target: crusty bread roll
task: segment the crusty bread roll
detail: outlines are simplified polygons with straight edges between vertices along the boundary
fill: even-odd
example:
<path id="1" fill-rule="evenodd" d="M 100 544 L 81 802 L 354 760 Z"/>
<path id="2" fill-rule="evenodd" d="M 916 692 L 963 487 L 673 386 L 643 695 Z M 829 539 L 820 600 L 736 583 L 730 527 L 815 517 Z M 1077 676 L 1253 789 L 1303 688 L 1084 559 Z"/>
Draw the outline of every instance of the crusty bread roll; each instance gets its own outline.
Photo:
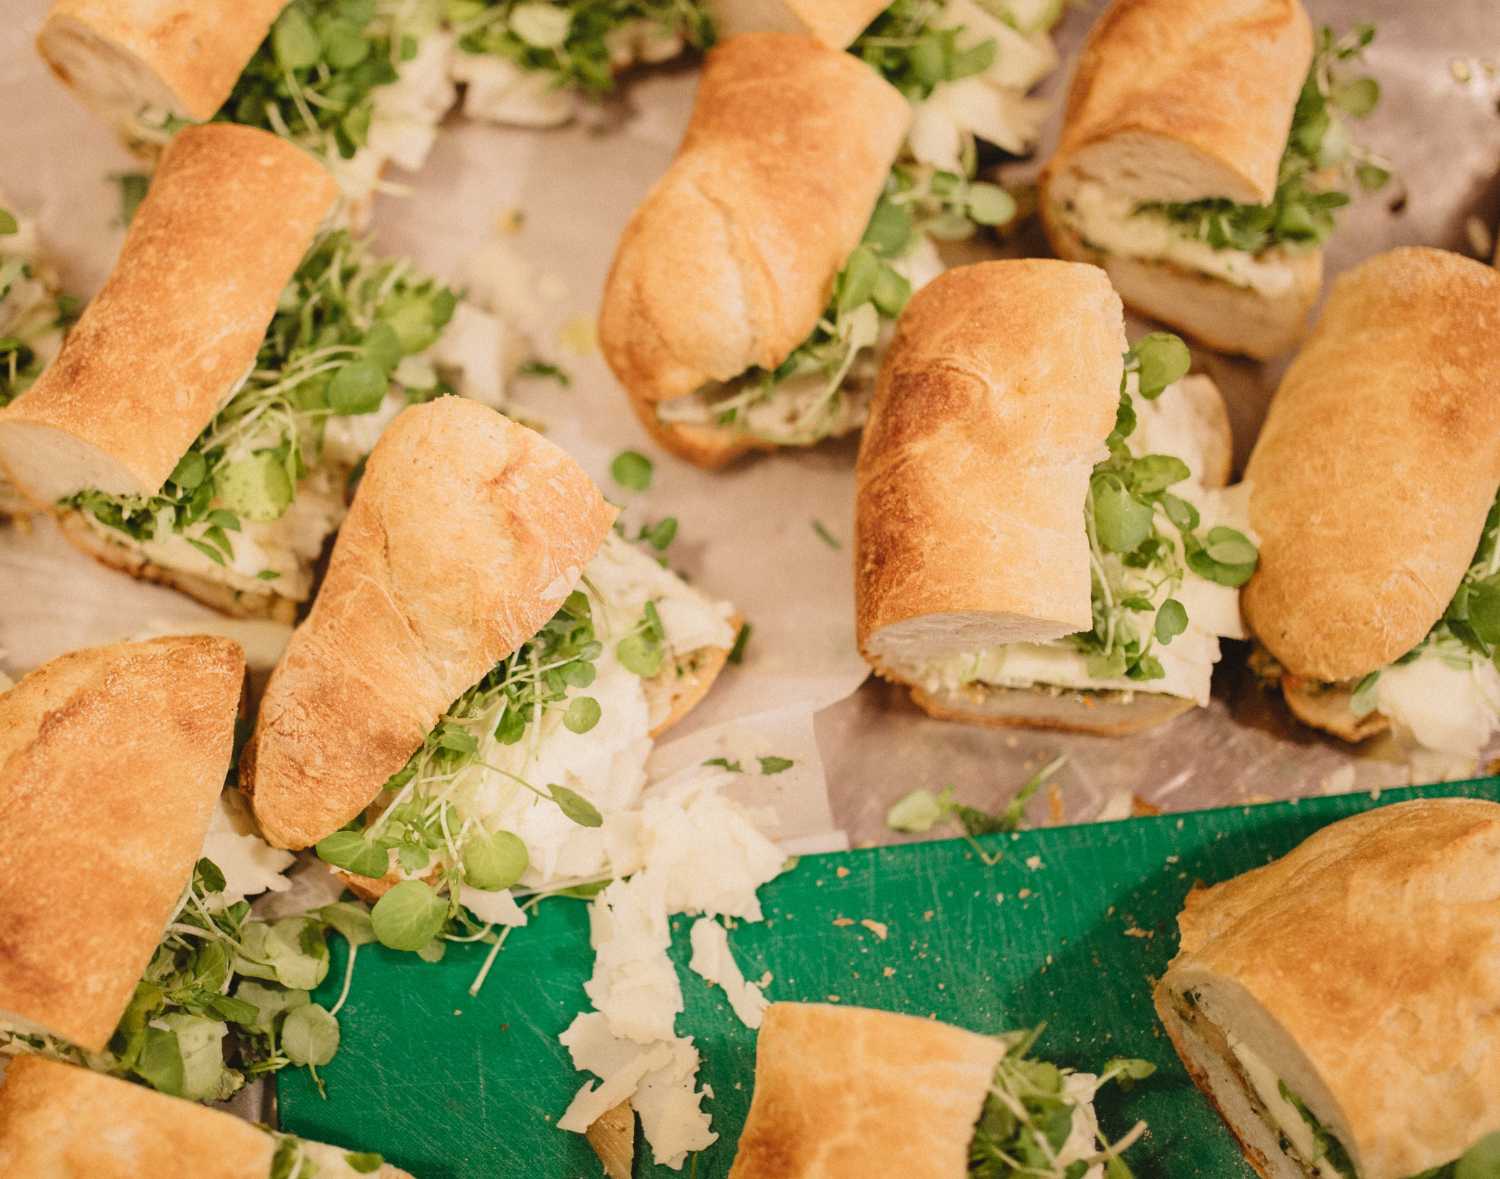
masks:
<path id="1" fill-rule="evenodd" d="M 991 262 L 950 270 L 917 293 L 908 304 L 883 364 L 858 459 L 856 529 L 856 625 L 861 650 L 879 674 L 901 680 L 905 665 L 989 646 L 1055 639 L 1091 626 L 1090 557 L 1083 519 L 1089 479 L 1115 421 L 1126 341 L 1120 302 L 1102 270 L 1070 262 L 1023 260 Z"/>
<path id="2" fill-rule="evenodd" d="M 197 0 L 54 0 L 37 39 L 38 49 L 54 73 L 86 103 L 131 140 L 141 114 L 151 109 L 197 123 L 210 119 L 224 103 L 287 0 L 236 0 L 232 3 Z"/>
<path id="3" fill-rule="evenodd" d="M 1500 273 L 1476 261 L 1429 248 L 1403 248 L 1374 257 L 1338 279 L 1311 339 L 1285 375 L 1248 465 L 1251 525 L 1260 539 L 1260 567 L 1244 591 L 1244 611 L 1249 627 L 1288 672 L 1328 683 L 1356 679 L 1391 662 L 1415 646 L 1444 612 L 1473 556 L 1500 478 Z"/>
<path id="4" fill-rule="evenodd" d="M 0 464 L 29 499 L 48 507 L 83 488 L 121 495 L 153 495 L 254 362 L 280 295 L 335 200 L 336 185 L 321 164 L 293 145 L 263 131 L 226 123 L 186 129 L 174 139 L 131 226 L 111 277 L 71 331 L 59 356 L 28 391 L 0 412 Z"/>
<path id="5" fill-rule="evenodd" d="M 557 611 L 606 535 L 615 513 L 581 469 L 558 447 L 477 402 L 446 397 L 402 411 L 376 445 L 334 548 L 321 591 L 270 679 L 250 742 L 240 758 L 241 780 L 267 839 L 279 847 L 304 848 L 354 819 L 403 765 L 455 699 L 540 628 Z"/>
<path id="6" fill-rule="evenodd" d="M 812 36 L 833 49 L 846 49 L 888 6 L 889 0 L 707 0 L 718 36 L 725 39 L 747 33 L 771 31 Z"/>
<path id="7" fill-rule="evenodd" d="M 637 209 L 622 235 L 605 288 L 599 323 L 600 347 L 642 421 L 663 446 L 699 465 L 716 466 L 763 444 L 725 428 L 661 423 L 655 404 L 691 394 L 711 381 L 727 381 L 754 367 L 773 369 L 810 335 L 826 306 L 835 277 L 859 242 L 912 117 L 904 97 L 861 61 L 804 36 L 761 32 L 728 39 L 708 55 L 690 124 L 674 162 Z"/>
<path id="8" fill-rule="evenodd" d="M 0 1083 L 0 1174 L 23 1179 L 168 1179 L 189 1175 L 196 1179 L 269 1179 L 277 1145 L 271 1133 L 229 1113 L 205 1107 L 72 1065 L 27 1055 L 9 1064 Z M 374 1173 L 377 1179 L 412 1179 L 405 1171 L 386 1164 Z"/>
<path id="9" fill-rule="evenodd" d="M 908 1179 L 949 1179 L 967 1174 L 968 1148 L 1004 1048 L 1001 1041 L 924 1018 L 859 1008 L 819 1004 L 775 1003 L 768 1008 L 758 1037 L 754 1096 L 729 1179 L 860 1179 L 881 1174 Z"/>
<path id="10" fill-rule="evenodd" d="M 242 649 L 227 639 L 193 635 L 75 651 L 46 664 L 0 695 L 0 813 L 5 816 L 6 853 L 0 860 L 0 1019 L 39 1027 L 89 1051 L 102 1051 L 121 1017 L 193 870 L 228 770 L 245 669 Z"/>
<path id="11" fill-rule="evenodd" d="M 1140 202 L 1184 202 L 1220 197 L 1245 205 L 1271 202 L 1296 103 L 1313 55 L 1312 23 L 1299 0 L 1116 0 L 1094 25 L 1074 76 L 1059 146 L 1043 173 L 1041 213 L 1050 241 L 1060 257 L 1103 265 L 1128 306 L 1197 336 L 1213 347 L 1265 358 L 1287 351 L 1299 338 L 1322 281 L 1321 251 L 1277 248 L 1273 259 L 1290 270 L 1288 289 L 1272 296 L 1163 261 L 1095 249 L 1066 213 L 1081 185 L 1094 180 L 1118 196 Z"/>
<path id="12" fill-rule="evenodd" d="M 1500 1131 L 1500 947 L 1500 804 L 1468 799 L 1429 799 L 1385 807 L 1333 824 L 1277 862 L 1189 896 L 1180 920 L 1181 949 L 1154 991 L 1157 1010 L 1185 1065 L 1242 1143 L 1248 1159 L 1264 1179 L 1299 1179 L 1309 1173 L 1284 1153 L 1281 1133 L 1255 1112 L 1247 1065 L 1231 1047 L 1238 1041 L 1296 1096 L 1345 1148 L 1361 1179 L 1403 1179 L 1449 1163 L 1488 1133 Z"/>

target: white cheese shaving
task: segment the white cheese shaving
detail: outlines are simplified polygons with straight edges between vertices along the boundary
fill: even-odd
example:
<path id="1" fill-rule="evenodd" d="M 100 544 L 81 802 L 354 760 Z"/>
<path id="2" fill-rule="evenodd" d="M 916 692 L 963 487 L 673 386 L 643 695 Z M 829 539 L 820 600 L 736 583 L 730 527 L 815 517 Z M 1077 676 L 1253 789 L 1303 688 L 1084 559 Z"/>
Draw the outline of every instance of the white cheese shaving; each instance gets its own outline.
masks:
<path id="1" fill-rule="evenodd" d="M 692 954 L 688 967 L 710 984 L 721 986 L 734 1013 L 747 1028 L 759 1029 L 769 1003 L 760 987 L 746 980 L 729 947 L 726 930 L 714 920 L 704 917 L 697 920 L 692 927 L 690 937 Z"/>
<path id="2" fill-rule="evenodd" d="M 1471 657 L 1467 651 L 1450 655 L 1429 645 L 1412 662 L 1384 667 L 1376 683 L 1377 709 L 1391 721 L 1397 737 L 1430 776 L 1438 778 L 1461 777 L 1471 773 L 1482 751 L 1500 725 L 1500 673 L 1490 661 Z"/>
<path id="3" fill-rule="evenodd" d="M 201 853 L 202 857 L 211 860 L 224 876 L 226 885 L 219 897 L 226 906 L 265 892 L 284 892 L 292 886 L 284 874 L 295 862 L 294 853 L 272 847 L 259 836 L 247 804 L 238 790 L 230 787 L 221 793 L 214 809 Z"/>
<path id="4" fill-rule="evenodd" d="M 528 921 L 527 913 L 518 905 L 509 889 L 494 891 L 480 890 L 466 884 L 460 888 L 459 902 L 481 921 L 502 926 L 517 927 L 526 925 Z"/>
<path id="5" fill-rule="evenodd" d="M 594 972 L 585 989 L 597 1010 L 578 1016 L 563 1037 L 578 1067 L 601 1077 L 602 1085 L 585 1084 L 558 1125 L 581 1133 L 601 1114 L 629 1097 L 658 1163 L 674 1168 L 716 1139 L 701 1105 L 707 1091 L 697 1088 L 698 1055 L 690 1040 L 676 1035 L 673 1024 L 683 1005 L 680 983 L 670 955 L 670 914 L 681 912 L 725 913 L 759 921 L 761 912 L 756 890 L 780 871 L 784 858 L 741 809 L 725 801 L 720 792 L 731 774 L 693 766 L 653 788 L 640 810 L 634 859 L 640 870 L 606 888 L 591 905 L 591 939 L 596 955 Z M 729 953 L 722 929 L 711 921 L 712 930 L 693 933 L 695 970 L 712 972 L 748 1015 L 756 1001 Z"/>
<path id="6" fill-rule="evenodd" d="M 1289 293 L 1295 280 L 1288 250 L 1280 246 L 1255 254 L 1230 248 L 1217 249 L 1201 239 L 1188 236 L 1181 227 L 1157 212 L 1137 212 L 1138 198 L 1086 179 L 1074 191 L 1071 210 L 1062 211 L 1088 243 L 1108 254 L 1170 263 L 1274 299 Z"/>

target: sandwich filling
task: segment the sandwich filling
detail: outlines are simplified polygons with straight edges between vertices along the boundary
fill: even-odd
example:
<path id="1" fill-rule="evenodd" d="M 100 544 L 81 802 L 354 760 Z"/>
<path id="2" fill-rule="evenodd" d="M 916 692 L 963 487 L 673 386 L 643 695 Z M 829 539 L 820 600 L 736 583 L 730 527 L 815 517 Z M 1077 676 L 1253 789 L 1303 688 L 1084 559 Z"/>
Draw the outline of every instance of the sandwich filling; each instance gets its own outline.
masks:
<path id="1" fill-rule="evenodd" d="M 57 277 L 40 259 L 40 247 L 34 223 L 19 218 L 0 205 L 0 408 L 25 391 L 58 353 L 66 327 L 76 317 L 78 301 L 58 293 Z"/>
<path id="2" fill-rule="evenodd" d="M 239 593 L 305 601 L 310 591 L 313 564 L 344 515 L 350 480 L 386 423 L 408 404 L 456 391 L 498 393 L 500 325 L 406 261 L 377 259 L 363 241 L 335 230 L 316 240 L 283 293 L 253 366 L 154 495 L 114 495 L 88 488 L 64 500 L 95 535 L 157 566 L 226 586 Z"/>
<path id="3" fill-rule="evenodd" d="M 619 534 L 609 536 L 553 619 L 456 701 L 362 817 L 316 845 L 320 858 L 356 876 L 394 883 L 375 906 L 376 935 L 393 948 L 419 950 L 435 940 L 451 920 L 460 936 L 481 934 L 490 924 L 513 925 L 525 922 L 509 890 L 536 892 L 623 874 L 637 866 L 623 861 L 633 843 L 627 814 L 641 795 L 654 731 L 667 721 L 713 652 L 729 650 L 735 639 L 731 606 L 708 598 Z"/>
<path id="4" fill-rule="evenodd" d="M 1131 1172 L 1120 1155 L 1146 1131 L 1143 1122 L 1114 1144 L 1102 1136 L 1092 1102 L 1098 1090 L 1114 1079 L 1125 1085 L 1153 1074 L 1155 1068 L 1146 1061 L 1119 1059 L 1109 1062 L 1100 1076 L 1078 1073 L 1028 1056 L 1042 1028 L 1007 1034 L 1000 1037 L 1007 1050 L 997 1067 L 970 1145 L 968 1174 L 976 1179 L 1019 1179 L 1022 1175 L 1045 1179 L 1104 1179 L 1106 1172 L 1113 1179 L 1129 1179 Z"/>
<path id="5" fill-rule="evenodd" d="M 1180 1018 L 1229 1071 L 1241 1089 L 1253 1112 L 1270 1128 L 1282 1152 L 1310 1179 L 1358 1179 L 1358 1173 L 1344 1144 L 1328 1130 L 1270 1064 L 1244 1041 L 1205 1015 L 1197 992 L 1189 991 L 1175 996 L 1175 1009 Z"/>
<path id="6" fill-rule="evenodd" d="M 865 60 L 907 96 L 913 107 L 913 123 L 906 146 L 914 162 L 945 171 L 973 177 L 979 140 L 1012 155 L 1023 155 L 1035 145 L 1050 103 L 1028 97 L 1028 91 L 1058 67 L 1058 56 L 1049 33 L 1063 13 L 1061 0 L 895 0 L 850 47 L 850 51 Z"/>
<path id="7" fill-rule="evenodd" d="M 268 1179 L 355 1179 L 380 1172 L 385 1162 L 381 1155 L 371 1152 L 356 1152 L 267 1130 L 276 1140 L 276 1149 Z"/>
<path id="8" fill-rule="evenodd" d="M 423 163 L 454 94 L 446 73 L 452 38 L 440 28 L 439 0 L 289 0 L 215 118 L 267 130 L 295 142 L 324 160 L 361 218 L 388 162 L 413 170 Z M 161 107 L 144 107 L 132 119 L 131 138 L 143 144 L 163 146 L 185 122 Z"/>
<path id="9" fill-rule="evenodd" d="M 1273 199 L 1266 205 L 1242 204 L 1214 195 L 1183 202 L 1142 201 L 1137 195 L 1117 191 L 1107 180 L 1079 174 L 1055 212 L 1091 249 L 1103 254 L 1163 263 L 1274 299 L 1291 292 L 1296 280 L 1294 266 L 1297 254 L 1321 245 L 1335 229 L 1335 210 L 1349 203 L 1349 187 L 1377 190 L 1389 180 L 1389 172 L 1379 159 L 1353 142 L 1346 120 L 1366 116 L 1378 103 L 1380 89 L 1374 78 L 1344 79 L 1341 70 L 1359 59 L 1374 36 L 1374 26 L 1363 25 L 1339 39 L 1323 28 L 1310 70 L 1297 101 Z"/>
<path id="10" fill-rule="evenodd" d="M 313 1002 L 310 994 L 329 973 L 329 931 L 341 933 L 350 943 L 345 992 L 358 946 L 373 940 L 367 911 L 345 901 L 283 918 L 251 916 L 249 896 L 290 887 L 281 873 L 292 863 L 292 855 L 268 847 L 257 835 L 237 791 L 225 791 L 189 883 L 107 1046 L 99 1053 L 86 1052 L 35 1025 L 16 1020 L 0 1021 L 0 1072 L 7 1057 L 35 1053 L 136 1082 L 176 1097 L 207 1102 L 226 1100 L 250 1081 L 292 1065 L 309 1066 L 313 1074 L 334 1055 L 338 1042 L 337 1003 L 331 1010 Z"/>
<path id="11" fill-rule="evenodd" d="M 29 387 L 60 350 L 63 334 L 78 312 L 77 300 L 58 293 L 58 279 L 40 259 L 40 248 L 34 224 L 16 217 L 0 204 L 0 409 Z M 0 515 L 24 510 L 24 503 L 5 480 L 0 477 Z"/>
<path id="12" fill-rule="evenodd" d="M 988 687 L 1163 694 L 1206 704 L 1222 637 L 1242 638 L 1237 592 L 1254 571 L 1259 554 L 1247 534 L 1247 494 L 1244 486 L 1223 491 L 1205 488 L 1196 476 L 1204 460 L 1203 443 L 1180 404 L 1180 380 L 1188 365 L 1188 351 L 1175 336 L 1160 334 L 1146 337 L 1129 353 L 1115 428 L 1108 440 L 1109 456 L 1094 468 L 1084 509 L 1091 564 L 1093 629 L 1050 642 L 1005 644 L 891 669 L 931 693 L 984 692 Z M 1218 522 L 1204 530 L 1205 514 Z"/>
<path id="13" fill-rule="evenodd" d="M 566 0 L 543 3 L 533 0 L 446 0 L 445 15 L 456 38 L 457 51 L 452 55 L 451 77 L 467 85 L 463 109 L 468 116 L 521 126 L 553 126 L 573 119 L 585 99 L 599 99 L 614 91 L 617 75 L 633 65 L 657 63 L 676 57 L 688 47 L 703 49 L 713 41 L 712 24 L 698 0 Z"/>
<path id="14" fill-rule="evenodd" d="M 1499 496 L 1489 512 L 1473 559 L 1443 615 L 1418 645 L 1392 663 L 1346 683 L 1322 683 L 1291 678 L 1270 660 L 1259 660 L 1257 669 L 1269 678 L 1280 677 L 1287 689 L 1309 693 L 1330 703 L 1335 712 L 1348 717 L 1348 734 L 1358 738 L 1380 730 L 1382 717 L 1414 755 L 1424 775 L 1443 777 L 1470 774 L 1482 750 L 1500 728 L 1500 529 Z"/>

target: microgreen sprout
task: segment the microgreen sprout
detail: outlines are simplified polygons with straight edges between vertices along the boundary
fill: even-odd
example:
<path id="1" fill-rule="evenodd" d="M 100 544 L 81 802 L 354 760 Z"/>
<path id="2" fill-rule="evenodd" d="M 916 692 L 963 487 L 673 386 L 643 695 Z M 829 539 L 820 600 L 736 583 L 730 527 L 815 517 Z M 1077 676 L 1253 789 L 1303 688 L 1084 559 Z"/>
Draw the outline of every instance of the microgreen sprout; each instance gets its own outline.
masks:
<path id="1" fill-rule="evenodd" d="M 887 812 L 886 824 L 894 830 L 911 834 L 926 834 L 941 823 L 955 822 L 962 836 L 987 866 L 995 866 L 1003 857 L 1003 853 L 988 854 L 975 838 L 982 835 L 1017 832 L 1023 826 L 1027 806 L 1040 790 L 1066 763 L 1066 756 L 1058 756 L 1031 775 L 1000 811 L 990 812 L 958 802 L 951 786 L 936 794 L 926 789 L 915 790 L 897 801 Z"/>
<path id="2" fill-rule="evenodd" d="M 16 1046 L 144 1083 L 165 1093 L 203 1102 L 228 1098 L 249 1080 L 294 1065 L 306 1066 L 321 1089 L 316 1069 L 330 1060 L 338 1045 L 337 1005 L 330 1011 L 311 1002 L 310 992 L 325 979 L 329 966 L 328 933 L 337 931 L 350 943 L 342 994 L 348 994 L 358 945 L 373 940 L 369 915 L 361 905 L 344 901 L 299 915 L 269 921 L 250 916 L 249 902 L 221 903 L 225 877 L 212 861 L 202 858 L 104 1053 L 90 1055 L 51 1037 L 0 1030 L 0 1055 Z"/>
<path id="3" fill-rule="evenodd" d="M 1103 1163 L 1110 1179 L 1129 1179 L 1132 1173 L 1120 1155 L 1146 1131 L 1142 1122 L 1114 1143 L 1097 1133 L 1086 1151 L 1066 1150 L 1080 1110 L 1092 1097 L 1068 1089 L 1069 1071 L 1029 1055 L 1044 1028 L 1007 1033 L 999 1037 L 1005 1046 L 970 1145 L 969 1175 L 977 1179 L 1080 1179 L 1094 1165 Z M 1151 1075 L 1156 1069 L 1145 1060 L 1113 1060 L 1100 1075 L 1097 1087 L 1114 1080 L 1124 1086 Z"/>
<path id="4" fill-rule="evenodd" d="M 13 214 L 0 207 L 0 408 L 28 389 L 40 374 L 48 358 L 59 344 L 63 330 L 77 318 L 79 307 L 77 300 L 55 292 L 32 259 L 10 251 L 15 247 L 7 240 L 20 233 L 20 224 Z"/>
<path id="5" fill-rule="evenodd" d="M 316 844 L 319 858 L 353 875 L 380 879 L 394 870 L 404 878 L 383 894 L 372 911 L 373 935 L 390 948 L 436 955 L 448 940 L 491 940 L 490 925 L 473 921 L 460 900 L 464 887 L 493 892 L 517 886 L 531 863 L 526 843 L 515 833 L 493 825 L 494 793 L 524 792 L 552 806 L 580 828 L 600 828 L 604 816 L 580 790 L 557 782 L 535 782 L 497 762 L 495 750 L 520 745 L 534 753 L 543 736 L 560 730 L 584 737 L 600 723 L 604 709 L 589 691 L 605 648 L 589 587 L 572 592 L 552 620 L 452 704 L 402 770 L 385 785 L 374 817 L 365 816 Z M 615 640 L 615 652 L 625 669 L 646 679 L 660 672 L 670 652 L 665 629 L 653 603 L 647 600 L 637 623 Z M 477 789 L 491 800 L 483 805 L 472 802 Z"/>
<path id="6" fill-rule="evenodd" d="M 1346 78 L 1343 71 L 1360 60 L 1375 35 L 1374 25 L 1362 24 L 1341 37 L 1325 27 L 1319 31 L 1315 56 L 1296 105 L 1287 145 L 1280 164 L 1276 194 L 1269 205 L 1241 205 L 1225 199 L 1145 204 L 1141 210 L 1165 215 L 1187 234 L 1216 248 L 1257 253 L 1281 244 L 1317 245 L 1328 239 L 1335 227 L 1334 211 L 1350 202 L 1348 189 L 1355 185 L 1370 192 L 1385 186 L 1391 175 L 1389 162 L 1352 142 L 1346 120 L 1366 117 L 1380 101 L 1380 85 L 1373 77 Z"/>
<path id="7" fill-rule="evenodd" d="M 645 33 L 666 41 L 677 39 L 695 48 L 705 48 L 713 42 L 713 28 L 706 4 L 692 0 L 446 0 L 445 16 L 457 35 L 461 51 L 503 57 L 526 71 L 551 73 L 557 86 L 575 88 L 596 96 L 613 91 L 623 45 Z"/>
<path id="8" fill-rule="evenodd" d="M 1475 661 L 1489 661 L 1500 668 L 1500 496 L 1489 510 L 1472 560 L 1444 613 L 1421 642 L 1394 662 L 1398 667 L 1424 657 L 1436 658 L 1457 669 L 1472 666 Z M 1355 683 L 1350 705 L 1355 717 L 1363 717 L 1377 710 L 1382 669 L 1376 669 Z"/>
<path id="9" fill-rule="evenodd" d="M 956 27 L 932 27 L 931 20 L 944 6 L 931 0 L 897 0 L 886 7 L 850 47 L 850 51 L 863 59 L 911 101 L 917 102 L 929 97 L 937 85 L 981 74 L 990 69 L 997 57 L 997 43 L 991 39 L 963 49 L 957 44 L 963 29 Z"/>
<path id="10" fill-rule="evenodd" d="M 1088 656 L 1090 674 L 1096 678 L 1147 681 L 1163 678 L 1165 670 L 1152 648 L 1169 644 L 1189 626 L 1188 612 L 1175 594 L 1187 573 L 1227 586 L 1241 587 L 1256 570 L 1257 548 L 1241 531 L 1217 525 L 1200 534 L 1200 514 L 1193 504 L 1169 490 L 1193 474 L 1182 460 L 1166 455 L 1135 455 L 1128 444 L 1138 422 L 1129 386 L 1133 376 L 1139 396 L 1151 401 L 1187 373 L 1191 355 L 1180 339 L 1167 333 L 1152 333 L 1127 352 L 1115 427 L 1107 441 L 1109 456 L 1093 469 L 1086 500 L 1085 522 L 1090 551 L 1093 627 L 1070 638 L 1073 645 Z M 1178 531 L 1176 544 L 1162 527 L 1163 521 Z"/>
<path id="11" fill-rule="evenodd" d="M 327 158 L 352 158 L 368 141 L 378 89 L 398 80 L 400 66 L 417 55 L 419 29 L 412 21 L 420 6 L 363 0 L 291 0 L 280 13 L 263 43 L 242 73 L 217 118 L 269 130 Z"/>
<path id="12" fill-rule="evenodd" d="M 425 367 L 402 367 L 403 359 L 419 355 L 436 341 L 455 311 L 455 294 L 402 260 L 379 260 L 361 240 L 337 230 L 317 239 L 281 296 L 251 371 L 183 456 L 160 491 L 151 496 L 119 496 L 89 489 L 66 501 L 138 541 L 174 531 L 215 564 L 226 565 L 234 559 L 234 537 L 245 521 L 270 522 L 284 515 L 294 499 L 298 484 L 318 463 L 328 420 L 376 412 L 391 389 L 399 389 L 410 402 L 425 400 L 452 390 Z"/>

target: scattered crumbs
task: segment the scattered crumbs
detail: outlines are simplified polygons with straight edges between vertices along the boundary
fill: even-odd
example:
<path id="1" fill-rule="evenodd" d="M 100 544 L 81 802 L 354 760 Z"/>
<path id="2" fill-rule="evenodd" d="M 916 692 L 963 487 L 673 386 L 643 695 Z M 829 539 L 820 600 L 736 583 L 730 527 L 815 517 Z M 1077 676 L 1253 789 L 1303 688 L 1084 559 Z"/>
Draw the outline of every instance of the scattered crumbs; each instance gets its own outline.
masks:
<path id="1" fill-rule="evenodd" d="M 1045 962 L 1049 967 L 1054 964 L 1054 958 L 1053 954 L 1049 953 L 1046 955 Z"/>
<path id="2" fill-rule="evenodd" d="M 1372 801 L 1377 801 L 1380 799 L 1382 792 L 1382 788 L 1376 787 L 1369 792 L 1369 796 Z"/>
<path id="3" fill-rule="evenodd" d="M 846 878 L 850 873 L 849 869 L 842 865 L 836 868 L 836 875 L 840 878 Z"/>
<path id="4" fill-rule="evenodd" d="M 1183 830 L 1185 825 L 1184 820 L 1180 818 L 1176 821 L 1175 826 L 1177 830 Z"/>
<path id="5" fill-rule="evenodd" d="M 896 973 L 895 968 L 890 966 L 883 967 L 882 975 L 886 978 L 892 978 Z"/>
<path id="6" fill-rule="evenodd" d="M 1176 854 L 1170 854 L 1165 859 L 1165 863 L 1174 865 L 1180 862 L 1180 856 Z"/>
<path id="7" fill-rule="evenodd" d="M 824 887 L 824 880 L 820 878 L 815 881 L 815 887 Z"/>
<path id="8" fill-rule="evenodd" d="M 1032 895 L 1032 891 L 1028 888 L 1021 888 L 1017 894 L 1018 898 L 1023 900 L 1027 899 Z"/>
<path id="9" fill-rule="evenodd" d="M 504 1032 L 508 1031 L 509 1027 L 509 1023 L 501 1023 L 500 1026 L 500 1031 Z"/>
<path id="10" fill-rule="evenodd" d="M 1154 938 L 1154 932 L 1142 929 L 1133 924 L 1124 930 L 1125 935 L 1131 937 L 1141 939 L 1150 939 Z"/>
<path id="11" fill-rule="evenodd" d="M 851 926 L 855 923 L 853 919 L 845 917 L 838 917 L 833 920 L 833 924 L 837 927 L 846 927 Z"/>
<path id="12" fill-rule="evenodd" d="M 1455 81 L 1461 84 L 1466 84 L 1472 80 L 1473 74 L 1472 66 L 1467 59 L 1455 58 L 1450 60 L 1449 66 L 1450 72 Z"/>
<path id="13" fill-rule="evenodd" d="M 770 985 L 774 977 L 771 971 L 766 970 L 756 984 L 764 989 Z"/>
<path id="14" fill-rule="evenodd" d="M 461 1009 L 454 1009 L 452 1013 L 455 1017 L 460 1017 L 463 1013 Z"/>
<path id="15" fill-rule="evenodd" d="M 1107 917 L 1113 917 L 1116 911 L 1116 906 L 1112 904 L 1107 908 L 1106 914 Z"/>
<path id="16" fill-rule="evenodd" d="M 867 918 L 861 920 L 860 924 L 871 932 L 881 941 L 886 940 L 888 935 L 888 928 L 887 924 Z"/>
<path id="17" fill-rule="evenodd" d="M 1032 871 L 1038 870 L 1044 865 L 1040 855 L 1032 855 L 1025 860 L 1026 867 Z"/>
<path id="18" fill-rule="evenodd" d="M 946 990 L 946 984 L 943 982 L 938 982 L 937 989 L 942 990 Z"/>
<path id="19" fill-rule="evenodd" d="M 595 320 L 591 316 L 577 315 L 568 320 L 560 330 L 558 339 L 561 346 L 577 355 L 583 356 L 590 355 L 597 351 L 597 334 Z"/>
<path id="20" fill-rule="evenodd" d="M 930 909 L 923 912 L 923 920 L 930 922 L 933 918 L 935 914 L 933 910 Z"/>
<path id="21" fill-rule="evenodd" d="M 995 900 L 997 904 L 1004 902 L 1005 898 L 1005 893 L 995 893 Z"/>
<path id="22" fill-rule="evenodd" d="M 840 996 L 836 994 L 830 994 L 826 996 L 827 1001 L 834 1003 L 837 1003 L 841 1001 Z"/>

